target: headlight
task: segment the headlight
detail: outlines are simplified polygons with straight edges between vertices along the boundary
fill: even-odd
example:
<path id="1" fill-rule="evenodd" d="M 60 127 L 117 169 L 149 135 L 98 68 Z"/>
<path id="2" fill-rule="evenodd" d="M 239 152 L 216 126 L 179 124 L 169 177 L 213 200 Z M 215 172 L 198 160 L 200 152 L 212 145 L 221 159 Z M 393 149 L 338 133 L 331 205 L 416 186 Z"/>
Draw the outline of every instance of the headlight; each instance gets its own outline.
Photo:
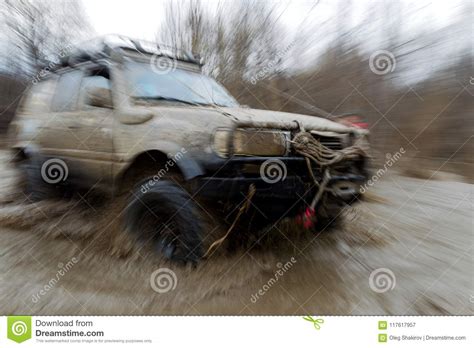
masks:
<path id="1" fill-rule="evenodd" d="M 287 154 L 290 137 L 290 132 L 284 131 L 245 129 L 236 129 L 232 134 L 232 131 L 228 129 L 218 129 L 214 135 L 214 150 L 222 157 L 228 157 L 230 152 L 235 155 L 248 156 L 283 156 Z"/>
<path id="2" fill-rule="evenodd" d="M 213 150 L 221 157 L 227 157 L 229 152 L 230 141 L 231 133 L 232 135 L 232 130 L 228 129 L 219 129 L 215 131 L 213 139 Z"/>

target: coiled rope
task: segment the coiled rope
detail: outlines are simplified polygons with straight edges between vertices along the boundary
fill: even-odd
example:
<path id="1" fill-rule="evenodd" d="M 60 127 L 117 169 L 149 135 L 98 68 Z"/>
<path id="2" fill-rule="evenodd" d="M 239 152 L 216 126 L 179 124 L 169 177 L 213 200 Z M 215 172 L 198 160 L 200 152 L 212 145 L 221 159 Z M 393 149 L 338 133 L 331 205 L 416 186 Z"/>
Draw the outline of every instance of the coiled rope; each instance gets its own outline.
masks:
<path id="1" fill-rule="evenodd" d="M 293 147 L 296 152 L 311 160 L 316 164 L 322 167 L 327 167 L 342 161 L 342 160 L 359 156 L 368 156 L 364 147 L 358 140 L 354 145 L 338 150 L 333 150 L 324 145 L 319 141 L 310 133 L 303 130 L 295 135 L 292 141 Z"/>
<path id="2" fill-rule="evenodd" d="M 313 180 L 318 190 L 310 205 L 309 209 L 313 211 L 323 194 L 330 179 L 329 165 L 330 166 L 349 158 L 354 158 L 360 156 L 368 156 L 366 149 L 360 141 L 356 141 L 352 146 L 344 148 L 340 150 L 333 150 L 324 145 L 319 141 L 310 133 L 305 131 L 300 126 L 300 132 L 295 135 L 292 141 L 294 150 L 305 157 L 309 173 Z M 315 176 L 312 168 L 311 161 L 317 165 L 322 169 L 323 175 L 321 181 L 318 181 Z"/>

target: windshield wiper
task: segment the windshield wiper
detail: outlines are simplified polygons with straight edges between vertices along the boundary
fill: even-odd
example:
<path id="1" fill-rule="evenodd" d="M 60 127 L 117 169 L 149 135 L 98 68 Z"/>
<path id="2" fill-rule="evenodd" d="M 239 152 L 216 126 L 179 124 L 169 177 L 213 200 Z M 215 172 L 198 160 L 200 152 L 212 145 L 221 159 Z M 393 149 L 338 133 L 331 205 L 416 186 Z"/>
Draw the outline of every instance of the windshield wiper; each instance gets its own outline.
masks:
<path id="1" fill-rule="evenodd" d="M 161 101 L 161 100 L 165 101 L 178 102 L 196 106 L 198 106 L 209 105 L 205 103 L 194 102 L 177 98 L 172 97 L 156 96 L 135 96 L 132 98 L 137 99 L 144 100 Z"/>

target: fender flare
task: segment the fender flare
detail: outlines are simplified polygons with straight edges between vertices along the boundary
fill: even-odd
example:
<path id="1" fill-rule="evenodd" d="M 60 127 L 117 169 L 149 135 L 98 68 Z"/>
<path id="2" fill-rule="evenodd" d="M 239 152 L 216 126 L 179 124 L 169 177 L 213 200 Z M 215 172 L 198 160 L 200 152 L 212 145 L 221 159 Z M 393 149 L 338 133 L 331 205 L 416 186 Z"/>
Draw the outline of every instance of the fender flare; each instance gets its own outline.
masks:
<path id="1" fill-rule="evenodd" d="M 137 153 L 133 155 L 133 159 L 128 163 L 132 164 L 135 158 L 139 156 L 143 153 L 150 151 L 157 151 L 164 154 L 169 158 L 174 160 L 176 164 L 182 173 L 185 180 L 190 180 L 196 177 L 206 174 L 202 167 L 190 154 L 184 147 L 179 145 L 175 143 L 164 141 L 159 141 L 154 144 L 154 146 L 148 150 L 141 153 Z M 176 159 L 178 153 L 180 154 L 178 159 Z"/>
<path id="2" fill-rule="evenodd" d="M 196 161 L 190 156 L 186 156 L 188 157 L 183 158 L 176 162 L 178 166 L 183 174 L 185 180 L 190 180 L 196 177 L 204 175 L 204 171 L 197 161 Z"/>
<path id="3" fill-rule="evenodd" d="M 26 144 L 17 144 L 16 146 L 12 146 L 10 150 L 12 154 L 12 162 L 19 162 L 23 160 L 30 159 L 32 158 L 41 156 L 41 154 L 38 147 L 37 146 L 33 144 L 29 144 L 25 143 Z"/>

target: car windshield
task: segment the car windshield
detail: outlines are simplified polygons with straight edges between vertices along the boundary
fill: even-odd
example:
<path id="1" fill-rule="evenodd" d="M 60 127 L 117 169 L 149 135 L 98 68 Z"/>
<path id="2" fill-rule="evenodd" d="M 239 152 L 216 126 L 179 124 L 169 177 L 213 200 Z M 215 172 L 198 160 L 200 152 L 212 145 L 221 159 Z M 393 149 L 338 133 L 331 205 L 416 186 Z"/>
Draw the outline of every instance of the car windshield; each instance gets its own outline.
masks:
<path id="1" fill-rule="evenodd" d="M 237 102 L 217 81 L 203 74 L 177 68 L 163 70 L 153 69 L 151 64 L 138 62 L 126 62 L 127 79 L 130 84 L 131 96 L 136 100 L 180 102 L 195 105 L 215 105 L 229 107 L 239 106 Z"/>

